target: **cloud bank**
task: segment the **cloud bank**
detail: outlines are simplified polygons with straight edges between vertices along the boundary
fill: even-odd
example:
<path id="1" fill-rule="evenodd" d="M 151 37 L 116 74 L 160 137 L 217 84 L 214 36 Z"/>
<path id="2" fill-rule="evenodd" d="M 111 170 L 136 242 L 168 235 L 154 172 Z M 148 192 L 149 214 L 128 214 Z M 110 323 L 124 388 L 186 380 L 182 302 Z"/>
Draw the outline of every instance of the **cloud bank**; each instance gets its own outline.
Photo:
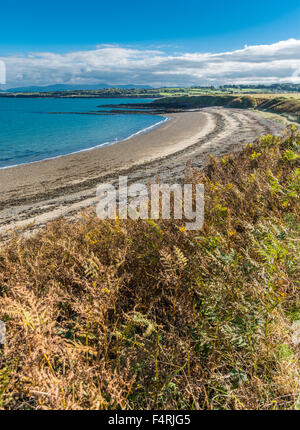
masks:
<path id="1" fill-rule="evenodd" d="M 197 85 L 215 85 L 236 83 L 245 84 L 267 84 L 283 82 L 300 83 L 300 40 L 290 39 L 269 45 L 246 46 L 242 49 L 233 51 L 216 53 L 177 53 L 169 54 L 160 49 L 154 50 L 128 48 L 116 45 L 99 45 L 93 50 L 70 52 L 62 54 L 47 52 L 36 52 L 19 55 L 12 55 L 0 58 L 6 65 L 7 79 L 8 86 L 44 85 L 56 83 L 69 84 L 90 84 L 105 83 L 113 85 L 133 84 L 158 86 Z"/>

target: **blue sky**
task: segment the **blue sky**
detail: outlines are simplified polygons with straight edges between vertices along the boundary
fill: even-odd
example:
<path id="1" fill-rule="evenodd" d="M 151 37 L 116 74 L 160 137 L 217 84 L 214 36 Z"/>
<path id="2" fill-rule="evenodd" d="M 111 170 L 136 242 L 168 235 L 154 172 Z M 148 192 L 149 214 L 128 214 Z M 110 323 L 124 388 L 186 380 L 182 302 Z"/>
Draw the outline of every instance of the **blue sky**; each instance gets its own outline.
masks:
<path id="1" fill-rule="evenodd" d="M 2 52 L 20 52 L 29 50 L 52 49 L 66 50 L 91 47 L 101 43 L 137 44 L 141 46 L 153 44 L 155 45 L 168 44 L 187 50 L 200 49 L 214 51 L 221 49 L 236 49 L 246 44 L 260 44 L 271 43 L 290 38 L 300 38 L 300 0 L 279 1 L 275 0 L 254 0 L 247 2 L 239 0 L 214 1 L 184 0 L 152 0 L 148 2 L 138 1 L 60 0 L 14 0 L 1 3 L 0 48 Z"/>
<path id="2" fill-rule="evenodd" d="M 85 81 L 91 83 L 97 80 L 125 83 L 124 69 L 122 76 L 118 73 L 122 65 L 117 60 L 117 49 L 122 49 L 123 67 L 126 61 L 133 65 L 133 56 L 140 66 L 147 56 L 149 66 L 155 65 L 153 84 L 176 84 L 176 74 L 178 84 L 191 84 L 197 82 L 197 74 L 193 73 L 190 77 L 187 69 L 191 68 L 190 64 L 180 70 L 176 69 L 169 80 L 161 73 L 168 68 L 164 60 L 163 71 L 157 70 L 157 62 L 148 51 L 159 51 L 160 63 L 163 55 L 165 61 L 172 57 L 172 67 L 184 55 L 233 52 L 243 49 L 245 45 L 251 46 L 272 45 L 289 39 L 300 40 L 300 2 L 295 0 L 282 1 L 272 0 L 254 0 L 247 2 L 233 0 L 221 1 L 169 0 L 135 1 L 105 1 L 87 0 L 83 1 L 49 0 L 13 0 L 1 3 L 0 18 L 0 57 L 7 65 L 7 84 L 53 83 L 55 65 L 57 65 L 57 78 L 59 82 L 82 82 L 84 78 L 83 62 L 84 55 L 79 59 L 76 53 L 83 52 L 90 53 Z M 66 68 L 66 62 L 80 63 L 81 71 L 77 77 Z M 128 70 L 127 82 L 132 84 L 132 79 L 142 82 L 142 74 L 134 75 L 132 66 Z M 46 62 L 44 54 L 40 60 L 36 52 L 54 54 L 52 68 L 49 55 Z M 289 60 L 294 60 L 292 67 L 297 68 L 298 53 L 297 49 Z M 30 66 L 37 68 L 41 67 L 40 74 L 30 72 Z M 106 62 L 110 57 L 112 62 L 110 72 Z M 199 76 L 199 83 L 206 81 L 203 76 Z M 290 73 L 290 68 L 285 66 L 287 77 Z M 267 72 L 266 82 L 273 77 Z M 145 80 L 150 78 L 149 73 L 144 73 Z M 283 79 L 281 73 L 273 79 Z M 220 75 L 214 81 L 221 82 Z M 98 73 L 92 73 L 93 66 Z M 49 72 L 47 77 L 46 64 Z M 247 76 L 240 76 L 245 80 Z"/>

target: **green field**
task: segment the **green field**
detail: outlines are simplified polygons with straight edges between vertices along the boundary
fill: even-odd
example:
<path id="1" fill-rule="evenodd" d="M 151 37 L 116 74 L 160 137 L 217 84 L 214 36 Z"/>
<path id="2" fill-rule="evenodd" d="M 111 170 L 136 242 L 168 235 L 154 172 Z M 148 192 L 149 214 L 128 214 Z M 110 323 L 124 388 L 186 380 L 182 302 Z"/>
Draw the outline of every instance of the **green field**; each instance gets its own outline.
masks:
<path id="1" fill-rule="evenodd" d="M 173 97 L 186 96 L 215 95 L 234 95 L 260 97 L 269 97 L 300 98 L 300 85 L 284 84 L 279 85 L 265 86 L 222 86 L 218 87 L 210 86 L 176 87 L 146 88 L 131 88 L 129 89 L 115 88 L 92 90 L 60 91 L 37 93 L 8 93 L 0 92 L 0 97 L 75 97 L 124 98 L 132 97 L 145 98 Z"/>

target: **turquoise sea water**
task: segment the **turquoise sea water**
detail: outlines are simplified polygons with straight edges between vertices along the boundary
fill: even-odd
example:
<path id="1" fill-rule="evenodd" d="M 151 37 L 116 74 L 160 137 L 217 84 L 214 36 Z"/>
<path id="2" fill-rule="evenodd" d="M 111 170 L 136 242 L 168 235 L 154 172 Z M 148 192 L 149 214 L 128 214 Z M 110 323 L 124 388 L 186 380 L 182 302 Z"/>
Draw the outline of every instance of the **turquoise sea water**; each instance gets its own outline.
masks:
<path id="1" fill-rule="evenodd" d="M 161 123 L 163 118 L 153 115 L 86 115 L 68 114 L 67 112 L 91 112 L 102 109 L 97 106 L 111 104 L 148 102 L 151 100 L 137 99 L 55 99 L 49 98 L 45 99 L 35 98 L 0 98 L 0 168 L 38 161 L 80 151 L 126 139 L 136 133 L 144 131 Z M 66 112 L 65 114 L 52 114 L 48 112 Z"/>

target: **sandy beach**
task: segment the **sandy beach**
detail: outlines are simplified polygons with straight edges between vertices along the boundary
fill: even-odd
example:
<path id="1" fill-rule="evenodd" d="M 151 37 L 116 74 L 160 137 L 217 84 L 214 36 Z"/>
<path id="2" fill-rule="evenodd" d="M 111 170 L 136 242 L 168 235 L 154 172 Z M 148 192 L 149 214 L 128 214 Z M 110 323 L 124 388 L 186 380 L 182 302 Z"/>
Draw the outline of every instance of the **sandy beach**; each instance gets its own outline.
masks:
<path id="1" fill-rule="evenodd" d="M 192 160 L 194 166 L 201 167 L 206 156 L 210 153 L 220 155 L 237 150 L 245 143 L 252 142 L 261 136 L 269 133 L 281 135 L 284 127 L 253 112 L 235 109 L 208 108 L 199 110 L 173 114 L 169 114 L 170 120 L 148 133 L 135 136 L 128 140 L 99 148 L 40 162 L 0 170 L 1 195 L 0 200 L 0 234 L 7 235 L 10 231 L 30 225 L 31 230 L 42 227 L 46 222 L 62 216 L 69 216 L 96 203 L 96 186 L 104 182 L 116 183 L 119 175 L 127 175 L 129 181 L 147 182 L 159 175 L 162 180 L 169 182 L 182 178 L 186 162 Z"/>

